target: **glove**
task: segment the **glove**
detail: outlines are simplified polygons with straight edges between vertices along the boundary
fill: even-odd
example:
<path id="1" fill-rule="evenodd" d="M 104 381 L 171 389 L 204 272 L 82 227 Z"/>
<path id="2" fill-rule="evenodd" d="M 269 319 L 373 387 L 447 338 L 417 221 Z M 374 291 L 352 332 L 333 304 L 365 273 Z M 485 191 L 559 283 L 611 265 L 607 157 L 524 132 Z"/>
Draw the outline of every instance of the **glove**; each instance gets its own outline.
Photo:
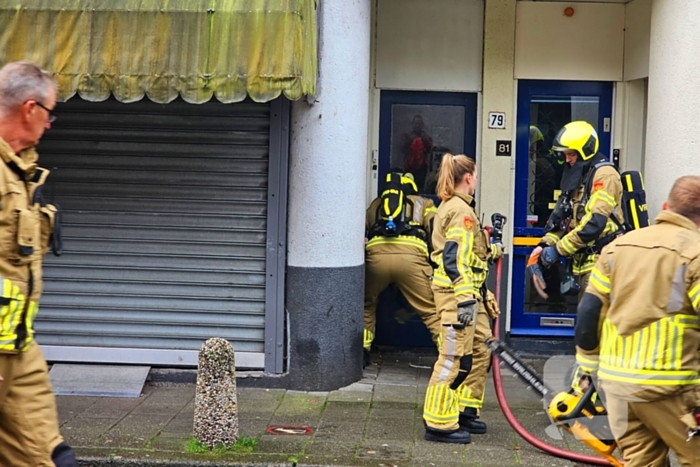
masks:
<path id="1" fill-rule="evenodd" d="M 555 246 L 548 246 L 542 250 L 540 258 L 541 263 L 543 267 L 548 268 L 553 264 L 559 259 L 559 254 Z"/>
<path id="2" fill-rule="evenodd" d="M 462 303 L 458 304 L 457 318 L 461 325 L 465 327 L 470 325 L 478 311 L 478 306 L 476 300 L 472 299 Z"/>
<path id="3" fill-rule="evenodd" d="M 547 286 L 545 282 L 542 270 L 540 257 L 543 249 L 542 246 L 538 246 L 531 254 L 526 265 L 526 272 L 531 279 L 534 287 L 539 296 L 540 296 L 546 300 L 550 297 L 545 291 Z"/>
<path id="4" fill-rule="evenodd" d="M 494 319 L 500 315 L 500 308 L 494 294 L 489 290 L 487 290 L 486 297 L 484 303 L 485 308 L 489 316 Z"/>
<path id="5" fill-rule="evenodd" d="M 583 370 L 578 364 L 574 366 L 572 373 L 571 389 L 576 393 L 582 395 L 585 393 L 589 386 L 592 382 L 592 377 L 590 372 Z"/>
<path id="6" fill-rule="evenodd" d="M 502 243 L 498 242 L 496 243 L 492 243 L 491 246 L 491 257 L 494 261 L 499 259 L 503 255 L 504 247 Z"/>

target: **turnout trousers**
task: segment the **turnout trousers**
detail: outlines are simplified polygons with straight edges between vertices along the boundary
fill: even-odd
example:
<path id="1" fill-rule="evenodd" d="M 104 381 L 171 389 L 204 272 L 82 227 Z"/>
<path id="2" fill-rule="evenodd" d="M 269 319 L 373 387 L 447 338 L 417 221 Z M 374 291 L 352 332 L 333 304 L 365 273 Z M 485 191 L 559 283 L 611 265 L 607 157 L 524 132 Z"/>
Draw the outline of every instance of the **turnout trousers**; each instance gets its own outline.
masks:
<path id="1" fill-rule="evenodd" d="M 54 467 L 52 456 L 56 448 L 64 442 L 59 432 L 59 425 L 55 398 L 49 378 L 47 364 L 37 343 L 33 341 L 26 350 L 17 354 L 0 354 L 0 374 L 4 379 L 0 384 L 0 465 L 10 467 Z"/>
<path id="2" fill-rule="evenodd" d="M 490 319 L 482 300 L 479 300 L 479 309 L 475 329 L 473 345 L 473 356 L 472 367 L 464 383 L 459 389 L 459 407 L 462 412 L 466 407 L 477 409 L 477 414 L 483 406 L 485 389 L 489 364 L 491 356 L 484 341 L 492 335 Z"/>
<path id="3" fill-rule="evenodd" d="M 467 327 L 460 329 L 454 326 L 457 307 L 457 302 L 453 289 L 433 288 L 436 306 L 441 319 L 441 340 L 439 348 L 439 356 L 434 368 L 426 393 L 423 415 L 424 421 L 429 429 L 447 432 L 451 432 L 459 429 L 460 393 L 466 390 L 462 388 L 470 371 L 472 362 L 472 353 L 477 317 Z"/>
<path id="4" fill-rule="evenodd" d="M 667 459 L 670 447 L 675 453 L 682 467 L 700 466 L 700 437 L 696 436 L 688 440 L 687 426 L 679 419 L 691 410 L 694 405 L 700 404 L 700 386 L 669 397 L 650 402 L 643 401 L 632 402 L 615 395 L 610 391 L 605 391 L 606 396 L 605 400 L 608 417 L 612 432 L 626 462 L 624 467 L 665 467 L 669 465 Z M 603 379 L 601 386 L 604 390 L 610 383 Z"/>
<path id="5" fill-rule="evenodd" d="M 364 332 L 363 347 L 369 350 L 374 339 L 376 323 L 376 309 L 380 293 L 392 283 L 397 286 L 410 305 L 418 314 L 428 329 L 433 340 L 437 346 L 440 335 L 440 320 L 437 313 L 430 282 L 432 274 L 432 269 L 425 256 L 419 254 L 403 253 L 380 253 L 368 252 L 366 256 L 365 275 Z"/>

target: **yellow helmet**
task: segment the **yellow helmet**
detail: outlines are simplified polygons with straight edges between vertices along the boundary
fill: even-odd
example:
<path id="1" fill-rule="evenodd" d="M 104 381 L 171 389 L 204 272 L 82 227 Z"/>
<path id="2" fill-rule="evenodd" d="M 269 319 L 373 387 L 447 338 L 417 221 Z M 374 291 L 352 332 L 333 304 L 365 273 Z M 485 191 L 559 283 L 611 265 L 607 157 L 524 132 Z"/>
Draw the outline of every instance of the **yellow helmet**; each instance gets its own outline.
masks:
<path id="1" fill-rule="evenodd" d="M 596 132 L 592 125 L 584 121 L 574 121 L 564 126 L 557 134 L 553 141 L 552 150 L 562 152 L 560 151 L 570 150 L 578 152 L 582 161 L 588 161 L 598 152 L 599 144 L 599 140 Z"/>

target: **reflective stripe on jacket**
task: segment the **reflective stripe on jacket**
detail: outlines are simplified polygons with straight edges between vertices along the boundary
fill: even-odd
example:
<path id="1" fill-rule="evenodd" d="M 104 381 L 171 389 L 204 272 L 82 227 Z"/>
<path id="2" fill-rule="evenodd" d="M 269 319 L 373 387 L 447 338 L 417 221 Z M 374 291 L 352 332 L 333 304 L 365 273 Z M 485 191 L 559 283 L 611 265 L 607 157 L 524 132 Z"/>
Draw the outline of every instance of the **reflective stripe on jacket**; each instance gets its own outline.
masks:
<path id="1" fill-rule="evenodd" d="M 491 253 L 487 232 L 482 229 L 477 215 L 474 209 L 475 204 L 472 197 L 457 192 L 454 196 L 440 205 L 435 218 L 432 239 L 433 249 L 432 260 L 438 266 L 434 273 L 433 284 L 438 287 L 454 289 L 458 303 L 477 297 L 481 288 L 485 281 L 488 274 L 488 259 Z"/>
<path id="2" fill-rule="evenodd" d="M 613 215 L 621 225 L 623 218 L 620 206 L 622 195 L 622 186 L 620 176 L 616 169 L 611 166 L 604 166 L 596 169 L 591 182 L 591 193 L 585 193 L 585 179 L 572 197 L 572 206 L 573 216 L 569 225 L 570 230 L 566 232 L 549 232 L 541 240 L 549 245 L 557 244 L 557 250 L 561 256 L 573 256 L 573 273 L 578 276 L 591 272 L 599 255 L 590 253 L 585 250 L 593 246 L 596 241 L 609 235 L 619 230 L 618 224 L 612 219 Z"/>
<path id="3" fill-rule="evenodd" d="M 0 298 L 0 352 L 16 352 L 27 348 L 28 344 L 32 342 L 34 334 L 33 323 L 38 311 L 38 302 L 42 292 L 42 267 L 43 257 L 52 242 L 58 220 L 56 206 L 45 204 L 41 191 L 49 172 L 38 167 L 36 163 L 38 156 L 34 148 L 22 151 L 19 155 L 15 154 L 6 142 L 0 138 L 0 205 L 0 276 L 2 291 Z"/>
<path id="4" fill-rule="evenodd" d="M 671 393 L 678 387 L 690 384 L 700 384 L 700 359 L 697 352 L 700 347 L 700 324 L 697 319 L 700 308 L 700 232 L 692 220 L 665 210 L 657 218 L 656 225 L 628 233 L 605 248 L 592 272 L 586 292 L 597 296 L 602 302 L 600 325 L 600 347 L 590 352 L 577 347 L 577 360 L 584 369 L 598 371 L 599 378 L 613 382 L 655 388 L 656 394 Z"/>
<path id="5" fill-rule="evenodd" d="M 429 255 L 429 249 L 428 244 L 425 240 L 414 235 L 398 235 L 393 237 L 383 236 L 377 236 L 368 240 L 365 246 L 367 252 L 378 253 L 418 253 L 427 256 Z M 409 222 L 410 225 L 416 227 L 418 231 L 425 235 L 426 240 L 430 238 L 432 220 L 437 210 L 432 200 L 416 195 L 408 195 L 408 198 L 413 202 L 414 210 L 412 218 Z M 381 197 L 377 197 L 370 205 L 366 212 L 366 222 L 365 231 L 368 232 L 375 223 L 377 219 L 377 211 L 381 201 Z"/>

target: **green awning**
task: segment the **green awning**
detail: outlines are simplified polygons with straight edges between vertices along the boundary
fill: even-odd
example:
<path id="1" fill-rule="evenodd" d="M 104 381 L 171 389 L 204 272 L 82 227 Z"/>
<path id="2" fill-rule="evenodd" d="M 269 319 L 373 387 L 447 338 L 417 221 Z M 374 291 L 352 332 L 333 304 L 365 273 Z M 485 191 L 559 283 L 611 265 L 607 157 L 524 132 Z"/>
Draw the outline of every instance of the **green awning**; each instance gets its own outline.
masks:
<path id="1" fill-rule="evenodd" d="M 203 103 L 215 96 L 221 103 L 241 102 L 248 94 L 254 101 L 267 102 L 283 94 L 292 101 L 315 93 L 317 62 L 316 0 L 0 0 L 0 65 L 17 60 L 30 60 L 54 74 L 59 84 L 59 100 L 67 100 L 77 92 L 85 100 L 102 101 L 112 94 L 121 102 L 136 102 L 146 96 L 155 102 L 166 103 L 180 96 L 190 103 Z"/>

